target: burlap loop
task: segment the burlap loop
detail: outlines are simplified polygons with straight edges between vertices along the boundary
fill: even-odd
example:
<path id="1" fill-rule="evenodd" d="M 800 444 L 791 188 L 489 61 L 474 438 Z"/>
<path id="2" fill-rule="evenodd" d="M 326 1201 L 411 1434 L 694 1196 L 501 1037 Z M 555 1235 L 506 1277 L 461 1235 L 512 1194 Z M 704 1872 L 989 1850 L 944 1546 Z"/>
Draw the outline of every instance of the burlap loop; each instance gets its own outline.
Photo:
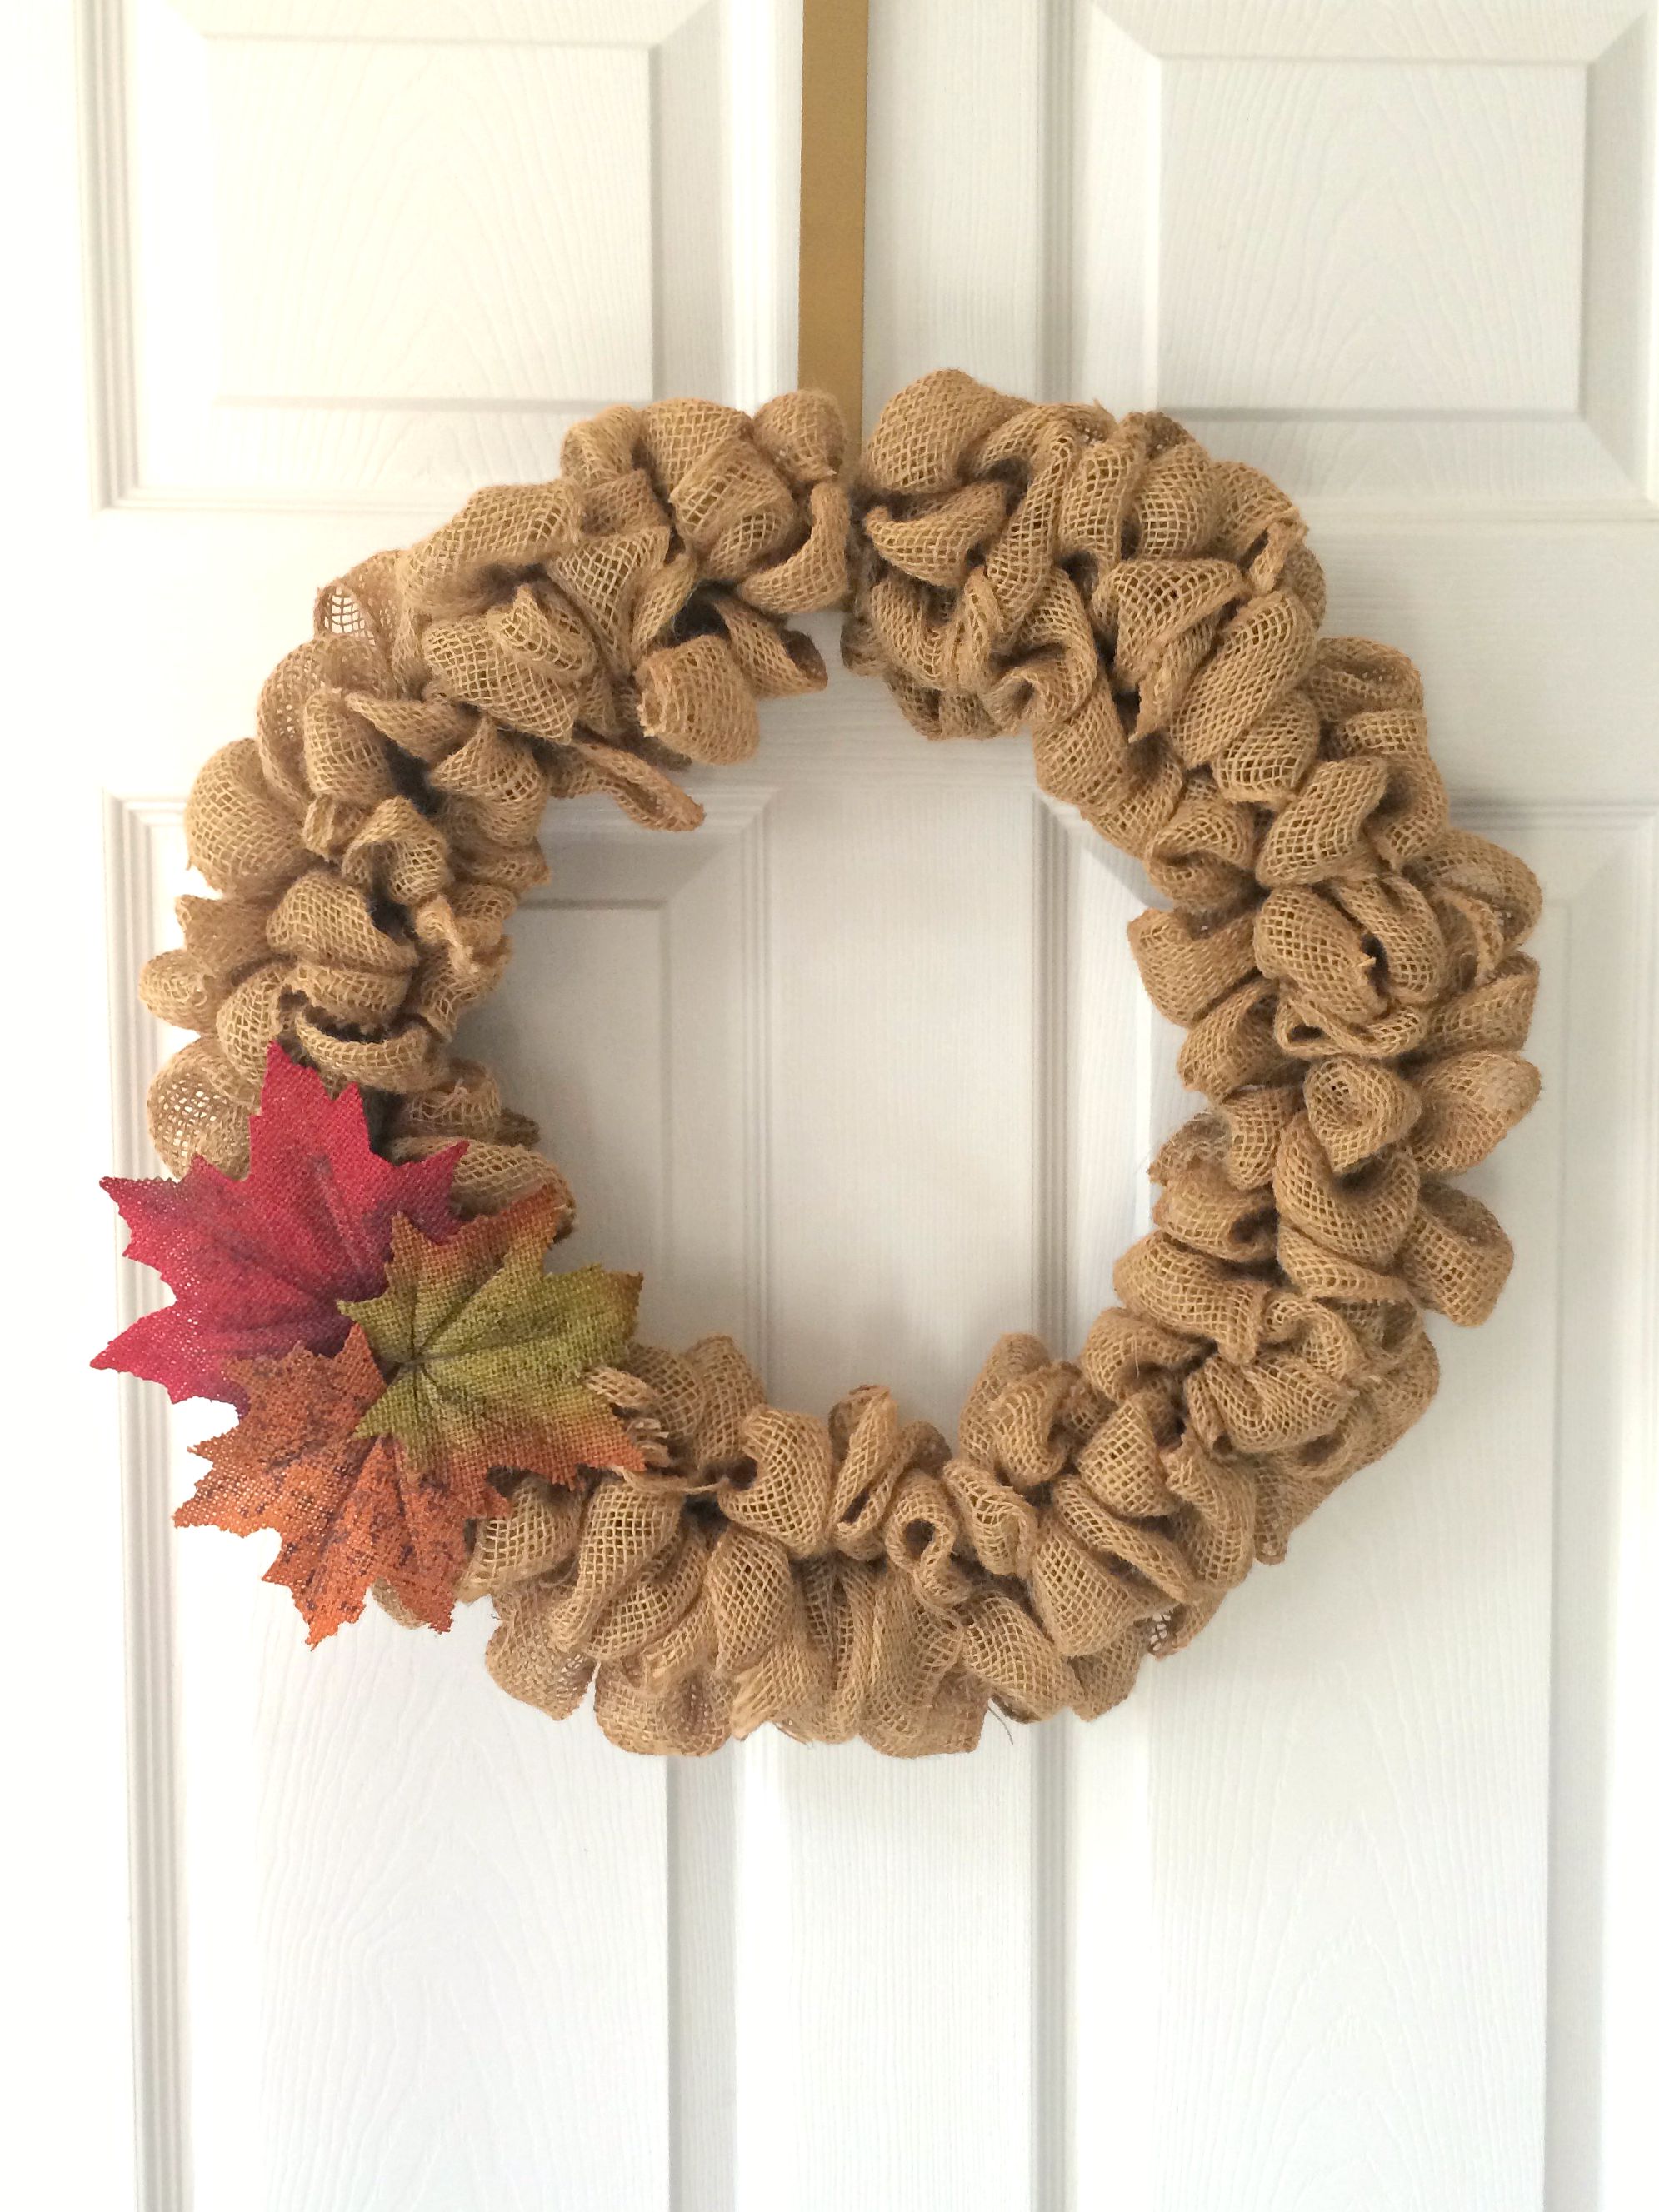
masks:
<path id="1" fill-rule="evenodd" d="M 1487 1207 L 1475 1197 L 1449 1184 L 1432 1182 L 1424 1185 L 1419 1206 L 1406 1235 L 1400 1255 L 1401 1273 L 1419 1303 L 1462 1326 L 1475 1326 L 1490 1316 L 1514 1260 L 1510 1242 Z"/>
<path id="2" fill-rule="evenodd" d="M 664 1442 L 659 1475 L 600 1478 L 567 1503 L 526 1482 L 501 1521 L 481 1523 L 465 1595 L 491 1594 L 501 1616 L 489 1663 L 501 1685 L 547 1711 L 563 1711 L 592 1676 L 600 1724 L 628 1748 L 695 1753 L 769 1721 L 811 1741 L 864 1737 L 896 1755 L 970 1747 L 991 1701 L 1023 1718 L 1054 1711 L 1079 1688 L 1066 1662 L 1069 1651 L 1110 1654 L 1111 1701 L 1127 1690 L 1150 1622 L 1197 1583 L 1176 1541 L 1102 1505 L 1081 1474 L 1062 1475 L 1047 1502 L 1033 1504 L 1006 1475 L 969 1459 L 944 1460 L 944 1439 L 924 1424 L 902 1424 L 888 1392 L 855 1391 L 823 1425 L 763 1405 L 737 1406 L 718 1443 L 747 1447 L 708 1487 L 691 1478 L 714 1434 L 708 1377 L 747 1398 L 746 1369 L 734 1346 L 712 1339 L 690 1360 L 640 1346 L 625 1372 L 592 1379 Z M 1086 1443 L 1104 1408 L 1075 1370 L 1049 1359 L 1034 1339 L 1012 1339 L 998 1347 L 975 1387 L 963 1429 L 1032 1475 L 1036 1460 L 1060 1471 Z M 1007 1589 L 1029 1577 L 1036 1612 L 1027 1613 Z M 1095 1676 L 1096 1709 L 1109 1686 Z"/>
<path id="3" fill-rule="evenodd" d="M 1487 980 L 1457 994 L 1431 1009 L 1421 1049 L 1426 1056 L 1481 1047 L 1512 1049 L 1525 1042 L 1535 1004 L 1538 975 L 1536 964 L 1528 955 L 1517 954 L 1503 961 Z"/>
<path id="4" fill-rule="evenodd" d="M 1363 1166 L 1339 1175 L 1328 1160 L 1308 1115 L 1298 1115 L 1285 1130 L 1274 1166 L 1273 1191 L 1279 1216 L 1331 1251 L 1373 1266 L 1386 1267 L 1396 1255 L 1416 1207 L 1420 1176 L 1411 1148 L 1401 1143 L 1382 1149 Z"/>
<path id="5" fill-rule="evenodd" d="M 745 1456 L 720 1486 L 717 1498 L 727 1520 L 774 1539 L 793 1558 L 808 1557 L 823 1549 L 828 1535 L 834 1464 L 830 1434 L 824 1425 L 807 1416 L 787 1413 L 763 1404 L 745 1418 L 739 1435 Z"/>
<path id="6" fill-rule="evenodd" d="M 1421 1111 L 1411 1134 L 1412 1149 L 1423 1171 L 1437 1176 L 1459 1175 L 1480 1163 L 1530 1109 L 1539 1094 L 1537 1070 L 1515 1053 L 1478 1049 L 1444 1055 L 1425 1063 L 1414 1072 Z"/>
<path id="7" fill-rule="evenodd" d="M 720 1534 L 711 1557 L 707 1585 L 715 1623 L 717 1659 L 722 1672 L 734 1678 L 744 1673 L 789 1632 L 796 1615 L 797 1600 L 789 1556 L 778 1543 L 735 1525 L 728 1525 Z"/>
<path id="8" fill-rule="evenodd" d="M 495 1594 L 563 1568 L 574 1555 L 581 1534 L 580 1500 L 567 1490 L 555 1489 L 538 1478 L 526 1477 L 517 1485 L 509 1516 L 479 1523 L 459 1595 L 466 1598 Z"/>
<path id="9" fill-rule="evenodd" d="M 1262 1322 L 1273 1285 L 1266 1275 L 1236 1267 L 1161 1231 L 1139 1241 L 1117 1263 L 1113 1285 L 1131 1312 L 1178 1333 L 1210 1340 L 1231 1359 L 1248 1364 L 1260 1346 Z"/>
<path id="10" fill-rule="evenodd" d="M 968 1544 L 978 1562 L 991 1576 L 1022 1578 L 1029 1572 L 1037 1536 L 1038 1520 L 1035 1509 L 1006 1480 L 971 1462 L 952 1459 L 942 1468 L 941 1480 L 953 1504 Z"/>
<path id="11" fill-rule="evenodd" d="M 892 1393 L 879 1388 L 866 1388 L 850 1394 L 833 1410 L 829 1428 L 838 1462 L 830 1502 L 836 1547 L 853 1557 L 874 1559 L 884 1550 L 884 1527 L 896 1486 L 909 1468 L 932 1472 L 943 1467 L 948 1451 L 944 1437 L 927 1423 L 902 1424 Z"/>
<path id="12" fill-rule="evenodd" d="M 1509 1264 L 1508 1243 L 1484 1206 L 1443 1182 L 1482 1159 L 1536 1097 L 1537 1075 L 1521 1057 L 1537 979 L 1521 946 L 1539 915 L 1537 884 L 1516 859 L 1449 825 L 1416 672 L 1401 653 L 1361 639 L 1318 639 L 1324 586 L 1291 503 L 1256 472 L 1213 462 L 1165 419 L 1025 404 L 950 374 L 921 380 L 883 413 L 853 489 L 861 535 L 844 652 L 851 666 L 884 677 L 904 713 L 927 737 L 985 736 L 1029 721 L 1039 781 L 1145 866 L 1173 908 L 1139 917 L 1130 940 L 1153 1003 L 1188 1030 L 1180 1071 L 1212 1103 L 1159 1152 L 1155 1228 L 1118 1266 L 1119 1307 L 1099 1317 L 1080 1360 L 1081 1401 L 1029 1339 L 1004 1340 L 963 1415 L 961 1455 L 945 1471 L 967 1527 L 993 1531 L 979 1560 L 1015 1563 L 1037 1618 L 1075 1669 L 1133 1643 L 1168 1650 L 1194 1633 L 1254 1556 L 1280 1557 L 1291 1528 L 1337 1480 L 1383 1451 L 1428 1403 L 1437 1372 L 1418 1307 L 1474 1321 L 1489 1310 Z M 1164 1597 L 1150 1624 L 1123 1631 L 1097 1574 L 1123 1569 L 1088 1513 L 1156 1530 L 1183 1562 L 1186 1580 L 1132 1570 Z M 1040 1443 L 1010 1455 L 1004 1437 L 1017 1411 Z M 1073 1704 L 1087 1711 L 1093 1691 L 1077 1674 Z"/>
<path id="13" fill-rule="evenodd" d="M 908 1578 L 917 1601 L 935 1608 L 949 1608 L 969 1594 L 972 1580 L 967 1568 L 953 1555 L 963 1547 L 964 1532 L 948 1488 L 936 1475 L 912 1470 L 897 1484 L 884 1528 L 884 1553 L 893 1571 Z"/>
<path id="14" fill-rule="evenodd" d="M 573 1492 L 509 1477 L 510 1510 L 479 1524 L 460 1594 L 496 1607 L 489 1669 L 513 1695 L 563 1716 L 591 1689 L 600 1728 L 629 1750 L 698 1755 L 760 1726 L 909 1756 L 972 1747 L 989 1708 L 1021 1721 L 1103 1712 L 1128 1692 L 1142 1656 L 1180 1650 L 1337 1484 L 1385 1451 L 1430 1402 L 1438 1374 L 1422 1310 L 1472 1323 L 1488 1313 L 1510 1264 L 1507 1239 L 1484 1206 L 1446 1181 L 1480 1160 L 1533 1103 L 1537 1075 L 1519 1055 L 1533 1010 L 1538 885 L 1515 856 L 1449 825 L 1415 670 L 1389 647 L 1321 635 L 1325 587 L 1295 506 L 1259 471 L 1213 459 L 1169 417 L 1024 403 L 949 371 L 915 383 L 885 408 L 848 483 L 830 403 L 793 393 L 749 416 L 701 400 L 609 409 L 568 436 L 560 482 L 482 491 L 420 546 L 362 563 L 319 597 L 315 634 L 267 682 L 254 738 L 223 748 L 204 768 L 185 815 L 191 855 L 218 897 L 180 902 L 183 945 L 149 964 L 146 997 L 161 1018 L 197 1032 L 152 1090 L 156 1142 L 175 1170 L 198 1153 L 240 1173 L 269 1041 L 370 1091 L 384 1149 L 408 1159 L 465 1140 L 454 1188 L 465 1209 L 494 1208 L 557 1175 L 487 1072 L 453 1050 L 458 1024 L 501 976 L 514 904 L 544 874 L 537 829 L 548 799 L 605 792 L 642 825 L 685 830 L 702 817 L 672 769 L 741 760 L 757 742 L 759 702 L 821 684 L 817 651 L 788 622 L 845 596 L 844 661 L 884 681 L 908 720 L 932 739 L 1030 731 L 1038 782 L 1139 863 L 1168 904 L 1131 926 L 1132 946 L 1152 1003 L 1187 1031 L 1177 1065 L 1206 1103 L 1158 1153 L 1153 1231 L 1131 1249 L 1075 1363 L 1024 1334 L 1001 1339 L 967 1396 L 953 1445 L 875 1384 L 851 1391 L 823 1420 L 775 1406 L 734 1344 L 715 1336 L 677 1354 L 641 1344 L 589 1380 L 642 1445 L 643 1474 L 589 1473 Z"/>
<path id="15" fill-rule="evenodd" d="M 149 1118 L 158 1150 L 175 1173 L 198 1152 L 233 1164 L 246 1150 L 237 1112 L 272 1040 L 313 1063 L 334 1088 L 352 1081 L 391 1100 L 391 1143 L 420 1145 L 419 1101 L 453 1088 L 452 1042 L 463 1016 L 498 983 L 508 954 L 506 927 L 519 897 L 544 877 L 537 831 L 549 797 L 608 791 L 634 818 L 653 828 L 693 828 L 702 812 L 667 772 L 672 757 L 721 763 L 753 750 L 757 699 L 821 685 L 822 661 L 789 618 L 836 603 L 845 589 L 846 496 L 839 481 L 842 438 L 831 402 L 795 393 L 750 416 L 691 400 L 613 410 L 569 434 L 562 481 L 477 492 L 453 520 L 403 556 L 379 555 L 319 594 L 315 637 L 278 665 L 260 696 L 258 736 L 221 749 L 198 776 L 185 816 L 191 858 L 228 908 L 145 971 L 145 999 L 162 1019 L 214 1037 L 236 1083 L 224 1084 L 200 1051 L 153 1086 Z M 502 1108 L 491 1126 L 466 1131 L 477 1153 L 457 1188 L 470 1208 L 496 1208 L 557 1170 L 511 1157 L 535 1143 L 533 1129 Z"/>
<path id="16" fill-rule="evenodd" d="M 1167 1019 L 1187 1025 L 1194 1024 L 1256 969 L 1255 915 L 1247 912 L 1214 927 L 1199 927 L 1184 913 L 1149 910 L 1130 925 L 1129 939 L 1148 996 Z"/>
<path id="17" fill-rule="evenodd" d="M 1412 1084 L 1389 1065 L 1376 1060 L 1338 1055 L 1311 1065 L 1303 1091 L 1303 1101 L 1310 1130 L 1334 1170 L 1341 1175 L 1363 1164 L 1413 1130 L 1422 1111 L 1422 1100 Z"/>
<path id="18" fill-rule="evenodd" d="M 1173 1401 L 1143 1386 L 1113 1406 L 1107 1416 L 1079 1448 L 1074 1462 L 1078 1477 L 1102 1505 L 1113 1514 L 1145 1522 L 1164 1518 L 1176 1512 L 1178 1498 L 1170 1482 L 1164 1452 L 1173 1445 L 1179 1431 Z M 1191 1362 L 1198 1360 L 1200 1347 L 1190 1346 Z"/>

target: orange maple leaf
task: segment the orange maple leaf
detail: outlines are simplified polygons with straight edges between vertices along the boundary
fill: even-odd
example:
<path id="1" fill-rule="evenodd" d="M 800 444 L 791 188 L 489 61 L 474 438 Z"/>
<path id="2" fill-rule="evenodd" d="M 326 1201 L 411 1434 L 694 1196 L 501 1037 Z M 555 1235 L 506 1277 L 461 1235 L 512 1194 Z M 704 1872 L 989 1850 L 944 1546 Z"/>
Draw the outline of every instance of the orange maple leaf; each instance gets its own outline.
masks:
<path id="1" fill-rule="evenodd" d="M 328 1358 L 299 1347 L 281 1359 L 240 1363 L 235 1378 L 246 1393 L 249 1410 L 234 1428 L 192 1448 L 212 1468 L 174 1517 L 177 1526 L 213 1525 L 241 1535 L 268 1528 L 283 1536 L 283 1547 L 264 1579 L 289 1588 L 307 1622 L 312 1645 L 360 1616 L 371 1584 L 384 1580 L 416 1617 L 441 1631 L 451 1623 L 455 1585 L 467 1559 L 467 1522 L 503 1511 L 505 1503 L 478 1472 L 463 1464 L 439 1471 L 415 1468 L 394 1437 L 354 1433 L 386 1387 L 367 1337 L 354 1326 L 341 1352 Z"/>

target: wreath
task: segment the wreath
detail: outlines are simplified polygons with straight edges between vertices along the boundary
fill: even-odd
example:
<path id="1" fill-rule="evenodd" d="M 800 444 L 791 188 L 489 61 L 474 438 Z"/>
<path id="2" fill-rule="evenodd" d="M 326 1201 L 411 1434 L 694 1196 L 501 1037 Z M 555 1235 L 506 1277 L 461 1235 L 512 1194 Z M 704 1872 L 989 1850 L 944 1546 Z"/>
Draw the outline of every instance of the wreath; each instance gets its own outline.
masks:
<path id="1" fill-rule="evenodd" d="M 421 544 L 371 558 L 319 594 L 313 635 L 265 683 L 256 732 L 209 759 L 185 809 L 190 859 L 216 896 L 179 901 L 183 945 L 148 963 L 143 997 L 161 1021 L 198 1033 L 154 1081 L 149 1127 L 173 1180 L 109 1181 L 131 1243 L 173 1291 L 97 1362 L 235 1409 L 178 1522 L 278 1535 L 270 1579 L 289 1588 L 315 1643 L 377 1600 L 400 1621 L 446 1628 L 457 1601 L 493 1601 L 489 1672 L 512 1694 L 562 1717 L 587 1694 L 609 1737 L 637 1753 L 702 1753 L 761 1726 L 908 1755 L 972 1747 L 989 1705 L 1021 1722 L 1115 1705 L 1146 1656 L 1179 1650 L 1340 1481 L 1383 1453 L 1429 1404 L 1438 1374 L 1423 1310 L 1479 1323 L 1507 1277 L 1511 1248 L 1487 1208 L 1455 1184 L 1529 1108 L 1536 883 L 1516 857 L 1449 824 L 1413 667 L 1388 647 L 1320 634 L 1325 586 L 1295 507 L 1254 468 L 1216 461 L 1170 417 L 1024 403 L 945 371 L 894 398 L 849 477 L 834 404 L 797 392 L 747 415 L 701 400 L 611 408 L 568 433 L 556 482 L 483 490 Z M 735 1343 L 715 1336 L 675 1353 L 635 1340 L 637 1276 L 543 1265 L 574 1219 L 570 1191 L 487 1069 L 453 1050 L 462 1017 L 501 980 L 515 902 L 545 874 L 537 830 L 548 800 L 605 792 L 647 830 L 692 831 L 702 814 L 675 775 L 752 751 L 760 700 L 822 687 L 823 660 L 791 618 L 844 603 L 847 665 L 881 678 L 926 737 L 986 738 L 1029 727 L 1039 784 L 1139 861 L 1165 900 L 1129 930 L 1151 1000 L 1186 1031 L 1180 1073 L 1206 1103 L 1157 1156 L 1154 1227 L 1116 1266 L 1115 1295 L 1072 1361 L 1018 1334 L 992 1349 L 950 1440 L 866 1384 L 821 1419 L 774 1406 Z"/>

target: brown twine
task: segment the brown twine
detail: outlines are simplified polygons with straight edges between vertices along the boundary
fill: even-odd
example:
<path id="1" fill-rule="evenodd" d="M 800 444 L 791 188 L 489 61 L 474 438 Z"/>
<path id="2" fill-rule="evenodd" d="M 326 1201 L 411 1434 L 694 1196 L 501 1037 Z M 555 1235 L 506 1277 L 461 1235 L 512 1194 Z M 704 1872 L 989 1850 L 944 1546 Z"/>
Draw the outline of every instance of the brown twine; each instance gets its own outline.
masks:
<path id="1" fill-rule="evenodd" d="M 1131 944 L 1153 1003 L 1187 1030 L 1181 1073 L 1207 1103 L 1158 1154 L 1154 1230 L 1119 1261 L 1116 1294 L 1073 1363 L 1018 1335 L 997 1345 L 963 1410 L 955 1446 L 866 1386 L 819 1420 L 772 1407 L 735 1345 L 713 1338 L 679 1355 L 642 1346 L 592 1382 L 648 1447 L 643 1475 L 596 1474 L 575 1494 L 522 1479 L 508 1516 L 479 1524 L 462 1596 L 490 1595 L 500 1617 L 488 1663 L 502 1687 L 558 1717 L 586 1696 L 612 1740 L 635 1752 L 699 1753 L 762 1725 L 906 1755 L 971 1747 L 989 1705 L 1020 1720 L 1102 1712 L 1127 1694 L 1143 1655 L 1179 1650 L 1340 1481 L 1384 1453 L 1430 1402 L 1438 1373 L 1422 1310 L 1472 1325 L 1490 1313 L 1511 1262 L 1505 1235 L 1480 1201 L 1453 1186 L 1530 1108 L 1538 1077 L 1519 1054 L 1533 1010 L 1537 884 L 1513 855 L 1449 825 L 1413 668 L 1389 647 L 1321 635 L 1324 583 L 1292 503 L 1254 469 L 1214 460 L 1169 418 L 1024 404 L 947 371 L 915 383 L 884 409 L 852 481 L 848 665 L 880 677 L 928 738 L 1031 732 L 1038 781 L 1142 865 L 1169 904 L 1131 925 Z M 459 1197 L 485 1211 L 558 1176 L 483 1067 L 450 1054 L 457 1022 L 501 977 L 513 904 L 543 873 L 536 829 L 547 799 L 603 789 L 646 827 L 689 829 L 700 817 L 671 769 L 742 757 L 756 743 L 757 699 L 820 685 L 823 669 L 787 618 L 843 597 L 848 510 L 833 408 L 794 393 L 748 417 L 696 401 L 611 410 L 570 433 L 559 482 L 483 492 L 422 546 L 370 560 L 320 596 L 316 634 L 267 684 L 257 733 L 207 763 L 186 811 L 191 857 L 220 897 L 180 901 L 184 944 L 144 972 L 151 1008 L 200 1035 L 159 1076 L 149 1102 L 157 1145 L 175 1172 L 197 1152 L 238 1171 L 266 1044 L 275 1036 L 336 1084 L 363 1083 L 393 1158 L 466 1138 Z"/>

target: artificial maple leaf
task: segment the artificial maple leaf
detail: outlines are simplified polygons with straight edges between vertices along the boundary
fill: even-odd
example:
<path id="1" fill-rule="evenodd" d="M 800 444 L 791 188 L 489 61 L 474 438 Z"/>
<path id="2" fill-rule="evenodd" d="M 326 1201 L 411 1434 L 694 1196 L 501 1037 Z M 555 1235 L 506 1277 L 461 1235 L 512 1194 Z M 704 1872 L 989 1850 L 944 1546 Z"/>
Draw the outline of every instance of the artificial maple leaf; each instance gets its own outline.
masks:
<path id="1" fill-rule="evenodd" d="M 181 1179 L 104 1179 L 132 1231 L 126 1256 L 155 1267 L 174 1292 L 174 1303 L 143 1316 L 118 1336 L 92 1363 L 163 1383 L 174 1401 L 198 1396 L 246 1403 L 228 1367 L 252 1358 L 277 1358 L 299 1345 L 320 1353 L 338 1351 L 349 1327 L 338 1302 L 370 1296 L 384 1282 L 394 1217 L 408 1218 L 436 1240 L 457 1226 L 447 1200 L 459 1145 L 422 1161 L 396 1165 L 373 1152 L 356 1086 L 331 1099 L 320 1078 L 271 1045 L 258 1110 L 251 1121 L 249 1170 L 234 1179 L 197 1156 Z"/>
<path id="2" fill-rule="evenodd" d="M 554 1194 L 538 1191 L 501 1215 L 476 1218 L 441 1244 L 405 1220 L 395 1222 L 386 1288 L 374 1299 L 345 1303 L 343 1310 L 361 1325 L 392 1380 L 359 1423 L 359 1435 L 395 1435 L 412 1462 L 453 1481 L 501 1469 L 529 1471 L 557 1484 L 574 1485 L 583 1467 L 643 1471 L 640 1449 L 614 1413 L 581 1380 L 591 1370 L 616 1364 L 632 1334 L 640 1279 L 591 1267 L 554 1276 L 543 1273 L 542 1259 L 562 1217 Z"/>
<path id="3" fill-rule="evenodd" d="M 281 1359 L 240 1364 L 249 1409 L 233 1430 L 192 1448 L 212 1468 L 174 1517 L 177 1526 L 213 1525 L 241 1535 L 272 1528 L 284 1541 L 264 1580 L 289 1588 L 314 1644 L 361 1614 L 368 1589 L 379 1580 L 388 1583 L 411 1613 L 440 1631 L 449 1626 L 456 1583 L 467 1558 L 467 1522 L 506 1510 L 503 1498 L 466 1468 L 450 1480 L 413 1467 L 393 1437 L 357 1434 L 358 1425 L 386 1387 L 363 1332 L 352 1328 L 339 1354 L 327 1358 L 298 1347 Z"/>

